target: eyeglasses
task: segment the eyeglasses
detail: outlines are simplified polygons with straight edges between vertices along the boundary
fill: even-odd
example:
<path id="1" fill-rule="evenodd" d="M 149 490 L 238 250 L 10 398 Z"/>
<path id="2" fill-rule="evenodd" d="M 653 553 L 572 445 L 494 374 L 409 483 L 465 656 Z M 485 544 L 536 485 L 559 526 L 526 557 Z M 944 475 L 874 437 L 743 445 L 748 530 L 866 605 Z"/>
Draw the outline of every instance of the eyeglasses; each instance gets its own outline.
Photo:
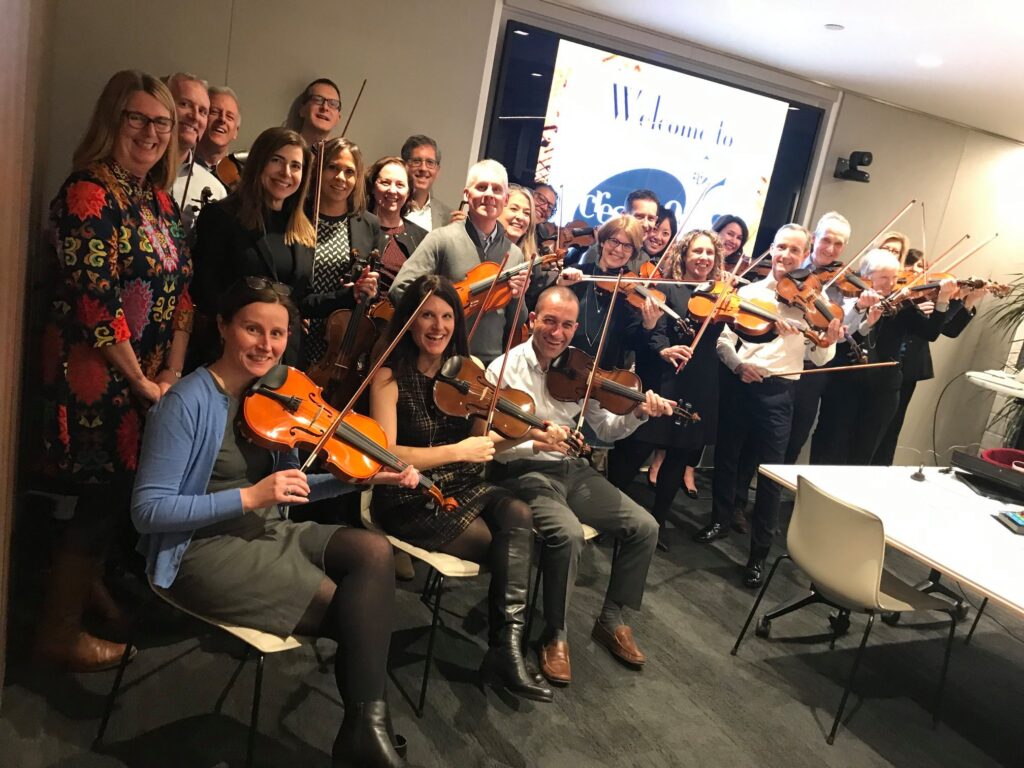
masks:
<path id="1" fill-rule="evenodd" d="M 166 134 L 170 132 L 174 125 L 173 119 L 168 117 L 159 117 L 153 118 L 139 112 L 124 110 L 122 113 L 129 126 L 138 130 L 144 130 L 152 123 L 157 134 Z"/>
<path id="2" fill-rule="evenodd" d="M 621 251 L 627 254 L 632 254 L 635 249 L 634 245 L 631 243 L 622 241 L 612 237 L 607 240 L 603 243 L 608 246 L 610 251 Z"/>
<path id="3" fill-rule="evenodd" d="M 311 95 L 307 97 L 307 101 L 314 103 L 318 107 L 326 105 L 326 106 L 335 111 L 340 111 L 341 105 L 340 100 L 336 99 L 327 98 L 320 95 Z"/>
<path id="4" fill-rule="evenodd" d="M 893 245 L 884 245 L 879 248 L 886 251 L 892 254 L 898 256 L 900 255 L 900 247 Z"/>
<path id="5" fill-rule="evenodd" d="M 245 276 L 243 279 L 247 287 L 256 290 L 262 290 L 271 289 L 278 295 L 282 297 L 289 297 L 292 292 L 291 287 L 285 284 L 279 282 L 275 282 L 260 276 Z"/>
<path id="6" fill-rule="evenodd" d="M 432 170 L 440 166 L 437 160 L 426 158 L 414 158 L 407 160 L 406 165 L 410 168 L 416 168 L 425 167 Z"/>

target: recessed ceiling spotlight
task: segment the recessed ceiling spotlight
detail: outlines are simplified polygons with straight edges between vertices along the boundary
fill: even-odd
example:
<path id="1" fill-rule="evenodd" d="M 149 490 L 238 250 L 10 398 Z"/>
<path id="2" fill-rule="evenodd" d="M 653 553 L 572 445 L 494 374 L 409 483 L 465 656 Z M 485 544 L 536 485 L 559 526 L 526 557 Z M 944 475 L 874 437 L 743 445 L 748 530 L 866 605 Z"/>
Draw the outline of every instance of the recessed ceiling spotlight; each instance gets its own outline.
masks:
<path id="1" fill-rule="evenodd" d="M 516 29 L 517 30 L 513 30 L 513 33 L 517 35 L 524 36 L 528 36 L 529 34 L 530 33 L 524 30 Z"/>
<path id="2" fill-rule="evenodd" d="M 534 73 L 531 73 L 533 77 L 543 77 L 542 73 L 536 72 L 532 72 Z"/>
<path id="3" fill-rule="evenodd" d="M 845 29 L 844 25 L 835 23 L 828 23 L 824 25 L 824 29 L 831 31 L 841 31 Z"/>
<path id="4" fill-rule="evenodd" d="M 926 54 L 921 54 L 916 57 L 915 61 L 918 66 L 925 68 L 936 68 L 942 65 L 943 61 L 938 56 Z"/>

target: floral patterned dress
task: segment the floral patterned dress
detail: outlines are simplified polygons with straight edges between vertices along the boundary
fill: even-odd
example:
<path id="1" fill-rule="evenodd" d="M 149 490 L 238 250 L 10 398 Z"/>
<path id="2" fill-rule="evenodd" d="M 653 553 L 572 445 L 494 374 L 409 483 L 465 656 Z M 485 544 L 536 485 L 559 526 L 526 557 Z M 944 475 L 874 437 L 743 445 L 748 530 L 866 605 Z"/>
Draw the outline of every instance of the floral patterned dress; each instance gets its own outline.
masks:
<path id="1" fill-rule="evenodd" d="M 100 349 L 121 342 L 129 341 L 145 375 L 152 380 L 163 369 L 175 330 L 191 329 L 192 305 L 188 289 L 192 269 L 177 206 L 167 192 L 133 176 L 111 159 L 70 175 L 50 207 L 58 265 L 55 294 L 43 342 L 44 446 L 44 472 L 72 492 L 77 487 L 128 482 L 136 470 L 145 406 L 131 394 L 127 380 L 104 357 Z"/>

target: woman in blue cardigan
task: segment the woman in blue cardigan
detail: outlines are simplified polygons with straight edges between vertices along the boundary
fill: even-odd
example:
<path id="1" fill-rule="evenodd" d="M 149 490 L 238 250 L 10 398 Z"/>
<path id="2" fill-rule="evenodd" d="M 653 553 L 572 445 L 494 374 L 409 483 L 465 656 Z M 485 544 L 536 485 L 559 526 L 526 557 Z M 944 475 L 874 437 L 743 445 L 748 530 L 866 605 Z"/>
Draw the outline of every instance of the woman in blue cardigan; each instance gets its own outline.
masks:
<path id="1" fill-rule="evenodd" d="M 394 748 L 385 699 L 387 653 L 392 627 L 394 592 L 392 550 L 385 536 L 363 530 L 289 521 L 279 509 L 356 490 L 326 474 L 304 475 L 295 452 L 271 452 L 251 444 L 241 433 L 240 404 L 252 383 L 276 366 L 287 345 L 289 329 L 297 313 L 285 286 L 250 276 L 233 285 L 223 297 L 217 323 L 224 350 L 214 363 L 183 378 L 150 410 L 132 501 L 132 520 L 141 534 L 139 549 L 147 557 L 147 573 L 155 588 L 166 592 L 176 602 L 200 615 L 281 635 L 296 634 L 330 637 L 338 643 L 334 673 L 346 713 L 333 749 L 334 766 L 405 766 Z M 419 477 L 411 467 L 401 474 L 380 473 L 375 481 L 412 487 Z"/>

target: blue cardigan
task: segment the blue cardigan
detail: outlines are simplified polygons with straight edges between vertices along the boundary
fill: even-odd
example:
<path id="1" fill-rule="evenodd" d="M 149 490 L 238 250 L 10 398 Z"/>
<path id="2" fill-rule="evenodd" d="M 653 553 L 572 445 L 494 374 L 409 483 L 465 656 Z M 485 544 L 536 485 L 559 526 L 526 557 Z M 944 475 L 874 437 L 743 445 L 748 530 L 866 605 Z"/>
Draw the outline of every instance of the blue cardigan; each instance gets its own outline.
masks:
<path id="1" fill-rule="evenodd" d="M 239 488 L 210 493 L 206 491 L 223 438 L 228 413 L 228 396 L 218 389 L 208 371 L 201 367 L 182 379 L 151 408 L 147 417 L 131 505 L 132 521 L 141 535 L 137 548 L 147 559 L 147 573 L 154 585 L 169 588 L 176 577 L 182 558 L 194 532 L 200 528 L 244 514 Z M 327 473 L 308 476 L 312 501 L 361 489 L 337 480 Z M 273 472 L 300 467 L 297 452 L 273 452 Z"/>

